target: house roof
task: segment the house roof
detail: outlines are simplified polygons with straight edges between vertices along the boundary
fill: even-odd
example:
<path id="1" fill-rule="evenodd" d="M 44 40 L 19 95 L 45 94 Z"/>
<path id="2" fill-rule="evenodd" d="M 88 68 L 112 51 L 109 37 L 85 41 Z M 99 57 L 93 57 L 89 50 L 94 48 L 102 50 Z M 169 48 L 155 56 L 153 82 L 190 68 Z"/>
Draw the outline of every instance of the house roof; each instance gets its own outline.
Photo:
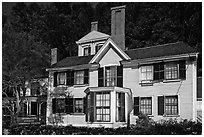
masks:
<path id="1" fill-rule="evenodd" d="M 175 42 L 177 43 L 172 43 L 156 46 L 141 48 L 130 50 L 125 51 L 125 52 L 132 60 L 149 58 L 167 56 L 176 55 L 192 53 L 196 53 L 196 51 L 191 47 L 183 42 Z M 96 55 L 92 55 L 88 56 L 80 56 L 68 57 L 64 59 L 63 59 L 55 64 L 52 65 L 51 68 L 58 68 L 74 66 L 80 65 L 89 64 L 92 59 L 93 61 L 93 57 Z"/>
<path id="2" fill-rule="evenodd" d="M 91 59 L 92 59 L 94 55 L 89 55 L 91 56 L 78 56 L 68 57 L 64 59 L 63 59 L 56 63 L 51 66 L 53 68 L 59 68 L 64 67 L 75 66 L 79 65 L 88 64 Z"/>
<path id="3" fill-rule="evenodd" d="M 111 37 L 110 36 L 110 35 L 103 33 L 102 33 L 98 31 L 93 30 L 93 31 L 90 32 L 79 40 L 78 39 L 77 43 L 89 42 L 87 41 L 95 40 L 93 41 L 100 39 L 101 39 L 105 38 L 103 39 Z"/>
<path id="4" fill-rule="evenodd" d="M 172 43 L 161 45 L 149 47 L 143 48 L 134 49 L 125 51 L 125 52 L 130 58 L 134 60 L 137 59 L 141 59 L 157 57 L 167 56 L 176 55 L 192 53 L 196 53 L 196 51 L 191 47 L 183 42 L 175 42 L 177 43 Z"/>

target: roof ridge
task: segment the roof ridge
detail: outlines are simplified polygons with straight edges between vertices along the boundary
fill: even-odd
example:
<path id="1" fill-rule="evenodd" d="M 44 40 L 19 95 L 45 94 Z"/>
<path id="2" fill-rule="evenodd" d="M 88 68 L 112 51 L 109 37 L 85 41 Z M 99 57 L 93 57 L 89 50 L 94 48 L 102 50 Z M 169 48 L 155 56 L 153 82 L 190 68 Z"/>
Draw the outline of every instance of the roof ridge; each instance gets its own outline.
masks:
<path id="1" fill-rule="evenodd" d="M 170 45 L 178 43 L 183 43 L 183 41 L 177 41 L 179 42 L 175 42 L 163 44 L 153 46 L 145 47 L 141 48 L 131 49 L 130 50 L 135 50 L 145 49 L 158 47 Z M 128 50 L 126 50 L 124 51 L 130 51 Z"/>

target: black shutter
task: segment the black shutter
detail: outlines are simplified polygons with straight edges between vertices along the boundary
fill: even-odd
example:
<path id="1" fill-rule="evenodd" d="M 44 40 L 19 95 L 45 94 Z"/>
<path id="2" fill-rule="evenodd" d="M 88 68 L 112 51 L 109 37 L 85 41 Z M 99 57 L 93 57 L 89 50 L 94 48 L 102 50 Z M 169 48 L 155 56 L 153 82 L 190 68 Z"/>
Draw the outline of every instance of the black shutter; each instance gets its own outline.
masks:
<path id="1" fill-rule="evenodd" d="M 70 85 L 73 86 L 74 84 L 74 70 L 71 70 L 71 79 L 70 83 L 71 81 Z"/>
<path id="2" fill-rule="evenodd" d="M 56 98 L 53 98 L 52 101 L 52 111 L 54 115 L 56 112 Z"/>
<path id="3" fill-rule="evenodd" d="M 164 78 L 164 62 L 162 62 L 159 64 L 160 68 L 159 66 L 160 70 L 159 75 L 159 80 L 163 80 Z"/>
<path id="4" fill-rule="evenodd" d="M 89 45 L 88 50 L 88 55 L 91 55 L 91 47 Z"/>
<path id="5" fill-rule="evenodd" d="M 88 107 L 87 100 L 87 96 L 83 98 L 83 105 L 85 117 L 85 120 L 87 123 L 88 119 Z"/>
<path id="6" fill-rule="evenodd" d="M 160 75 L 159 77 L 160 74 L 159 73 L 160 67 L 159 69 L 159 64 L 157 63 L 155 64 L 153 64 L 154 69 L 152 70 L 154 70 L 153 79 L 155 80 L 159 80 Z"/>
<path id="7" fill-rule="evenodd" d="M 56 87 L 57 85 L 57 72 L 54 72 L 53 76 L 54 78 L 54 80 L 53 83 L 54 81 L 53 86 Z"/>
<path id="8" fill-rule="evenodd" d="M 98 68 L 98 87 L 103 87 L 104 86 L 103 79 L 104 81 L 103 74 L 103 68 Z"/>
<path id="9" fill-rule="evenodd" d="M 153 78 L 155 80 L 163 80 L 164 78 L 164 64 L 162 61 L 161 63 L 157 63 L 153 64 L 154 69 L 154 73 Z"/>
<path id="10" fill-rule="evenodd" d="M 66 109 L 66 113 L 69 114 L 74 112 L 73 102 L 73 98 L 65 98 Z"/>
<path id="11" fill-rule="evenodd" d="M 181 60 L 180 62 L 179 60 L 179 75 L 180 79 L 186 79 L 186 64 L 185 60 Z"/>
<path id="12" fill-rule="evenodd" d="M 84 72 L 84 84 L 89 84 L 89 69 L 85 69 Z"/>
<path id="13" fill-rule="evenodd" d="M 134 110 L 133 114 L 137 116 L 138 114 L 139 116 L 139 97 L 134 97 Z"/>
<path id="14" fill-rule="evenodd" d="M 66 85 L 69 85 L 70 87 L 71 81 L 71 70 L 67 70 L 66 74 L 67 72 L 67 81 Z"/>
<path id="15" fill-rule="evenodd" d="M 121 93 L 121 115 L 120 113 L 121 118 L 121 122 L 125 122 L 125 93 Z"/>
<path id="16" fill-rule="evenodd" d="M 123 87 L 123 67 L 121 66 L 117 66 L 117 86 L 119 87 Z"/>
<path id="17" fill-rule="evenodd" d="M 94 92 L 91 92 L 90 95 L 90 100 L 91 98 L 90 105 L 90 117 L 89 115 L 90 119 L 90 122 L 94 122 L 95 118 L 94 110 L 95 106 L 94 103 L 95 105 L 95 98 L 94 94 L 95 96 Z"/>
<path id="18" fill-rule="evenodd" d="M 158 96 L 158 115 L 163 115 L 164 113 L 164 96 Z"/>

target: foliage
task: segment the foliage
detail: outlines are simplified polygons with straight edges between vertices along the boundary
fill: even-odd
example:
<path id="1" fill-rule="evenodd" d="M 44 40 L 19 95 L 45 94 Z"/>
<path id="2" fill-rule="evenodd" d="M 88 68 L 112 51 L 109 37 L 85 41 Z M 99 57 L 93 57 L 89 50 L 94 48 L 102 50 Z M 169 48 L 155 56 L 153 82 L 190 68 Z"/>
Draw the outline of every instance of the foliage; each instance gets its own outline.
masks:
<path id="1" fill-rule="evenodd" d="M 21 126 L 13 127 L 8 128 L 10 129 L 3 128 L 2 132 L 4 130 L 7 134 L 14 135 L 66 135 L 151 135 L 201 135 L 202 133 L 202 124 L 200 123 L 185 120 L 180 122 L 175 121 L 171 120 L 170 121 L 154 122 L 150 120 L 152 122 L 146 123 L 145 119 L 139 119 L 140 123 L 133 125 L 132 124 L 130 128 L 123 127 L 117 128 L 99 128 L 81 127 L 65 126 L 67 127 L 59 126 L 48 126 L 40 125 L 42 126 L 36 125 Z M 144 126 L 144 125 L 148 125 L 149 126 Z M 2 133 L 5 134 L 4 132 Z"/>

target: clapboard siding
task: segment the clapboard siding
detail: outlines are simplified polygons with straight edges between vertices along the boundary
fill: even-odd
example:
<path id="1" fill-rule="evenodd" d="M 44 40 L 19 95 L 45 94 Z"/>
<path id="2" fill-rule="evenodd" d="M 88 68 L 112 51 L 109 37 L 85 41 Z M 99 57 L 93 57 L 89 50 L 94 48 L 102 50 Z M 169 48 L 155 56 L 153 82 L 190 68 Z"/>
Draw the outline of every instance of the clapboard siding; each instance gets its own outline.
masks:
<path id="1" fill-rule="evenodd" d="M 133 93 L 133 97 L 142 96 L 152 97 L 153 111 L 152 115 L 155 116 L 152 118 L 156 120 L 162 117 L 158 115 L 158 102 L 157 97 L 161 95 L 177 95 L 178 93 L 179 99 L 179 114 L 181 118 L 193 119 L 193 111 L 192 113 L 193 107 L 193 103 L 192 105 L 193 99 L 193 94 L 192 79 L 193 75 L 192 74 L 193 70 L 192 63 L 187 61 L 186 66 L 187 69 L 186 74 L 186 80 L 174 82 L 164 83 L 165 82 L 154 83 L 153 86 L 142 86 L 139 84 L 140 82 L 139 74 L 140 72 L 138 67 L 126 67 L 125 66 L 123 74 L 123 79 L 124 87 L 132 88 L 131 89 Z M 133 120 L 130 122 L 134 123 L 135 118 L 130 118 Z M 131 116 L 134 117 L 136 116 Z"/>

